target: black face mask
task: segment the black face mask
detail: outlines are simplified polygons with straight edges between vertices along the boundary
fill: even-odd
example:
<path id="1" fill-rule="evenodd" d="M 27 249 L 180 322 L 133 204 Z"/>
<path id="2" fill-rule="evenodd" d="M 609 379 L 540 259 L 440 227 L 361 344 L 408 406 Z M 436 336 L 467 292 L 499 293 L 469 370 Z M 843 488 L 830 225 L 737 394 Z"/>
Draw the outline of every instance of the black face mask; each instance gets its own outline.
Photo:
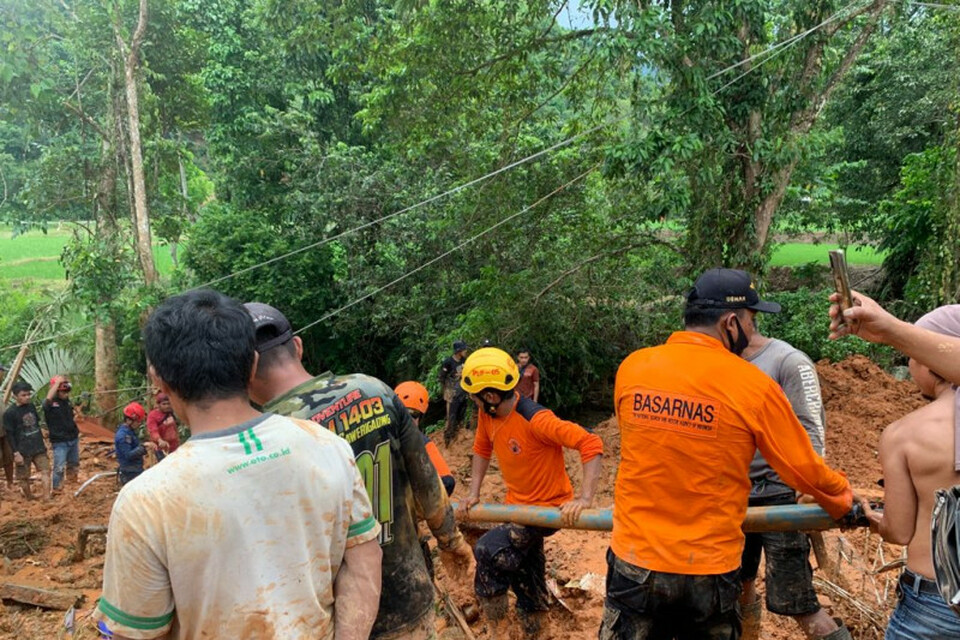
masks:
<path id="1" fill-rule="evenodd" d="M 729 346 L 728 348 L 730 352 L 740 357 L 749 344 L 749 340 L 745 334 L 745 332 L 737 316 L 734 314 L 734 318 L 738 331 L 738 336 L 735 341 L 731 332 L 725 326 L 724 331 L 725 331 Z"/>
<path id="2" fill-rule="evenodd" d="M 478 396 L 483 406 L 484 410 L 487 414 L 492 416 L 496 416 L 500 405 L 506 400 L 512 397 L 512 393 L 505 396 L 501 396 L 500 402 L 495 403 L 491 403 L 487 401 L 483 398 Z"/>

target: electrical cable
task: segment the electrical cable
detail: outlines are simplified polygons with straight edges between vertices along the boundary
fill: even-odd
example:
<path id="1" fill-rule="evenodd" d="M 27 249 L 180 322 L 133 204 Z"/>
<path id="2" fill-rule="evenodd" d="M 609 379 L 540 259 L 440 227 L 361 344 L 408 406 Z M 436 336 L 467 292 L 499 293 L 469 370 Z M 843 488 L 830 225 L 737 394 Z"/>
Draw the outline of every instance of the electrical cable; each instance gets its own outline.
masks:
<path id="1" fill-rule="evenodd" d="M 188 289 L 182 292 L 191 291 L 210 286 L 331 242 L 350 234 L 365 229 L 459 192 L 566 146 L 586 136 L 629 119 L 630 114 L 605 122 L 585 130 L 526 157 L 503 166 L 489 173 L 464 183 L 412 205 L 307 245 Z M 713 93 L 718 93 L 744 77 L 768 60 L 778 55 L 778 51 L 790 46 L 837 19 L 840 15 L 860 0 L 855 0 L 819 24 L 748 57 L 708 76 L 708 80 L 716 78 L 750 62 L 769 56 L 755 67 L 750 68 Z M 94 324 L 89 324 L 54 335 L 0 348 L 0 352 L 40 343 L 47 342 L 91 328 Z M 915 2 L 913 4 L 931 4 Z"/>
<path id="2" fill-rule="evenodd" d="M 493 171 L 412 205 L 307 245 L 196 286 L 186 291 L 207 287 L 326 244 L 346 236 L 410 212 L 488 180 L 509 170 L 528 163 L 542 156 L 564 147 L 586 136 L 629 119 L 630 114 L 600 124 L 580 132 L 551 146 L 501 167 Z M 834 21 L 861 0 L 854 0 L 819 24 L 729 66 L 708 76 L 706 80 L 711 80 L 727 73 L 743 65 L 759 59 L 784 47 L 788 47 Z M 742 78 L 743 74 L 736 78 L 734 82 Z"/>
<path id="3" fill-rule="evenodd" d="M 429 266 L 439 261 L 494 230 L 536 207 L 553 196 L 576 183 L 599 167 L 596 165 L 517 212 L 503 219 L 439 255 L 407 272 L 394 280 L 368 293 L 308 324 L 295 331 L 293 335 L 297 335 L 310 328 L 389 288 Z"/>

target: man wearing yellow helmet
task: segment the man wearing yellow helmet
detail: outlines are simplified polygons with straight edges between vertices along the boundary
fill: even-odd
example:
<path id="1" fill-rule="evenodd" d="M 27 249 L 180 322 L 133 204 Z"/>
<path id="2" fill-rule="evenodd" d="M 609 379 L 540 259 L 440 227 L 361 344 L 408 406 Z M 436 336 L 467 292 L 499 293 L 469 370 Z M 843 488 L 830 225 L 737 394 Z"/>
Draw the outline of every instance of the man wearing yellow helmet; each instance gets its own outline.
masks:
<path id="1" fill-rule="evenodd" d="M 479 502 L 481 484 L 489 466 L 491 455 L 496 453 L 507 491 L 505 503 L 560 507 L 564 523 L 571 525 L 592 502 L 600 471 L 603 447 L 600 438 L 577 424 L 559 419 L 553 412 L 516 393 L 515 388 L 520 376 L 516 363 L 505 351 L 491 347 L 477 350 L 464 363 L 461 385 L 480 409 L 474 447 L 470 495 L 459 504 L 462 513 Z M 556 530 L 509 523 L 498 526 L 479 539 L 475 550 L 477 565 L 475 589 L 482 608 L 492 627 L 493 637 L 503 636 L 508 603 L 507 591 L 512 588 L 517 597 L 517 611 L 527 636 L 536 636 L 540 632 L 543 612 L 547 610 L 550 602 L 545 579 L 544 539 Z M 563 447 L 579 450 L 583 466 L 583 483 L 580 496 L 576 498 L 564 465 Z"/>

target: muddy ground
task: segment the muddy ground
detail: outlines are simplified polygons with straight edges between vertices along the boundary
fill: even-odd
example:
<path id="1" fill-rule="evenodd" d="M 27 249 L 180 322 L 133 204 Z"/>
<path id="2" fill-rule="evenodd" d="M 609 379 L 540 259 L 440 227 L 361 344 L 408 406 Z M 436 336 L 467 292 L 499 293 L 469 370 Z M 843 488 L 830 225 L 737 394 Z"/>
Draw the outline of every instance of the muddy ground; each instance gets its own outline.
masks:
<path id="1" fill-rule="evenodd" d="M 0 582 L 9 581 L 57 590 L 75 591 L 85 596 L 75 615 L 75 635 L 65 635 L 63 612 L 51 612 L 4 601 L 0 613 L 0 639 L 98 638 L 89 615 L 99 594 L 104 548 L 102 536 L 92 536 L 84 560 L 74 560 L 78 530 L 85 524 L 106 524 L 117 487 L 110 478 L 95 482 L 76 499 L 69 491 L 51 503 L 27 502 L 14 491 L 5 491 L 0 512 L 0 555 L 8 555 L 0 567 Z M 857 493 L 877 498 L 883 494 L 875 482 L 881 475 L 875 447 L 884 426 L 925 403 L 911 383 L 895 380 L 867 359 L 858 356 L 838 364 L 818 363 L 828 417 L 827 461 L 847 473 Z M 894 588 L 901 548 L 879 543 L 879 539 L 864 530 L 826 533 L 827 557 L 839 568 L 828 571 L 818 568 L 815 574 L 822 604 L 835 616 L 843 619 L 857 639 L 882 639 L 884 624 L 894 603 Z M 565 530 L 546 540 L 548 571 L 569 610 L 557 605 L 551 615 L 551 636 L 559 638 L 595 638 L 601 614 L 605 552 L 610 534 Z M 596 507 L 612 507 L 615 471 L 619 456 L 619 437 L 614 419 L 593 426 L 604 441 L 606 454 Z M 453 499 L 466 495 L 470 466 L 470 435 L 465 433 L 444 453 L 459 482 Z M 115 469 L 115 462 L 105 456 L 112 446 L 83 438 L 81 444 L 81 481 L 97 472 Z M 791 620 L 765 613 L 763 637 L 778 640 L 804 638 Z M 460 606 L 473 601 L 471 585 L 451 583 L 440 568 L 440 582 Z M 493 463 L 484 486 L 483 500 L 496 502 L 506 494 Z M 464 637 L 455 624 L 440 614 L 440 636 L 451 640 Z M 576 485 L 580 479 L 577 456 L 568 454 L 568 467 Z M 488 637 L 482 619 L 472 624 L 472 632 L 479 638 Z M 564 586 L 572 582 L 581 582 L 580 588 Z M 441 435 L 434 435 L 443 450 Z"/>

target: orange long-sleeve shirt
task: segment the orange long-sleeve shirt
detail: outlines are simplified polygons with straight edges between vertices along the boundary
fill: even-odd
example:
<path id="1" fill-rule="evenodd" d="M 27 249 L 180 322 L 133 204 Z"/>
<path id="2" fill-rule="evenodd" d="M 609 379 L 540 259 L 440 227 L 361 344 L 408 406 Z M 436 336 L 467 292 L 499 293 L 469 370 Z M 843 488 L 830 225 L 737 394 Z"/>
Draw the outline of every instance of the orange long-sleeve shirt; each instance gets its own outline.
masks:
<path id="1" fill-rule="evenodd" d="M 573 489 L 564 465 L 563 447 L 579 450 L 583 464 L 603 453 L 602 439 L 575 423 L 559 419 L 553 412 L 526 398 L 520 398 L 510 415 L 500 418 L 480 412 L 474 446 L 474 453 L 488 460 L 495 452 L 507 490 L 506 504 L 558 506 L 573 499 Z"/>
<path id="2" fill-rule="evenodd" d="M 807 435 L 779 386 L 758 368 L 726 350 L 719 340 L 696 332 L 676 332 L 662 346 L 638 350 L 626 358 L 618 370 L 615 387 L 615 405 L 621 433 L 621 460 L 616 483 L 612 548 L 617 556 L 632 564 L 656 571 L 695 575 L 721 574 L 739 567 L 744 539 L 742 531 L 750 488 L 748 467 L 757 447 L 787 484 L 811 496 L 836 519 L 850 511 L 853 493 L 844 474 L 829 469 L 813 449 Z"/>

